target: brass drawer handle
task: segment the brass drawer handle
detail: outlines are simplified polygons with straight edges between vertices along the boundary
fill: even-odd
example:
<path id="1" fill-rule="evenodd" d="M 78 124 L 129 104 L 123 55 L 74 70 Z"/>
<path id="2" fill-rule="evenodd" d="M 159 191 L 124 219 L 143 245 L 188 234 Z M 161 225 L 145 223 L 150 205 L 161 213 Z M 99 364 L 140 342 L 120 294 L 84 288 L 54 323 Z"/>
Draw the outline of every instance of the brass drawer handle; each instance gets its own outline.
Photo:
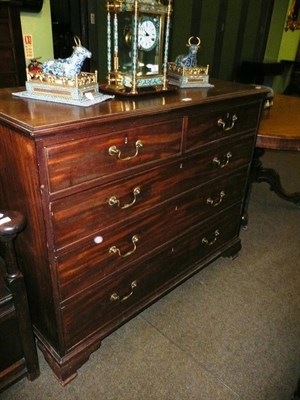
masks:
<path id="1" fill-rule="evenodd" d="M 229 114 L 228 113 L 227 118 L 225 122 L 221 117 L 217 122 L 218 126 L 222 127 L 223 131 L 230 131 L 235 126 L 235 122 L 236 122 L 238 118 L 236 114 L 233 114 L 231 118 L 229 118 Z"/>
<path id="2" fill-rule="evenodd" d="M 114 145 L 110 147 L 108 151 L 110 156 L 112 156 L 117 155 L 118 159 L 124 161 L 130 160 L 138 156 L 140 147 L 143 147 L 143 144 L 141 140 L 137 140 L 135 144 L 135 154 L 132 156 L 130 156 L 122 158 L 121 154 L 121 150 L 120 150 Z"/>
<path id="3" fill-rule="evenodd" d="M 120 297 L 116 292 L 110 295 L 110 301 L 118 301 L 123 302 L 130 298 L 133 295 L 134 291 L 134 290 L 137 286 L 137 281 L 133 281 L 130 285 L 131 291 L 129 294 L 124 296 L 125 297 L 120 298 Z"/>
<path id="4" fill-rule="evenodd" d="M 214 207 L 215 207 L 219 206 L 222 202 L 224 197 L 225 197 L 225 193 L 226 192 L 222 191 L 219 193 L 219 197 L 217 199 L 213 199 L 209 197 L 206 201 L 207 203 L 208 204 Z"/>
<path id="5" fill-rule="evenodd" d="M 133 235 L 131 240 L 133 245 L 133 249 L 122 255 L 120 249 L 115 246 L 110 247 L 109 252 L 109 254 L 117 254 L 121 257 L 124 258 L 129 256 L 135 252 L 137 248 L 136 244 L 138 241 L 139 240 L 137 235 Z"/>
<path id="6" fill-rule="evenodd" d="M 109 206 L 113 206 L 117 205 L 120 209 L 124 209 L 128 208 L 132 206 L 136 203 L 137 197 L 139 194 L 140 196 L 141 191 L 140 187 L 136 187 L 133 191 L 133 198 L 132 202 L 125 204 L 122 207 L 120 200 L 115 196 L 111 196 L 108 201 Z"/>
<path id="7" fill-rule="evenodd" d="M 208 246 L 212 246 L 217 240 L 217 239 L 220 234 L 219 230 L 215 230 L 213 239 L 210 241 L 205 237 L 202 238 L 202 243 Z"/>
<path id="8" fill-rule="evenodd" d="M 231 158 L 232 158 L 232 154 L 233 153 L 229 152 L 223 157 L 223 160 L 221 160 L 217 157 L 214 157 L 213 159 L 213 163 L 217 165 L 218 167 L 223 168 L 229 163 Z"/>

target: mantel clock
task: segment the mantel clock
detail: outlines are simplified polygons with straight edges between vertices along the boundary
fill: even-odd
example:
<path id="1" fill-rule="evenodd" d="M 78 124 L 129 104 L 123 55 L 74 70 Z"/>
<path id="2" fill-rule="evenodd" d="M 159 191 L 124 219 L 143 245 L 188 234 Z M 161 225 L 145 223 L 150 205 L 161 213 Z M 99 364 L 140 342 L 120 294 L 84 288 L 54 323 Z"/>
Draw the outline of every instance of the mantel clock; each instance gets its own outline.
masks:
<path id="1" fill-rule="evenodd" d="M 107 0 L 106 4 L 107 12 L 107 67 L 108 71 L 107 84 L 106 88 L 111 91 L 122 94 L 129 95 L 135 95 L 151 91 L 155 92 L 163 90 L 168 90 L 167 79 L 167 70 L 169 47 L 170 25 L 170 18 L 172 10 L 172 0 Z"/>

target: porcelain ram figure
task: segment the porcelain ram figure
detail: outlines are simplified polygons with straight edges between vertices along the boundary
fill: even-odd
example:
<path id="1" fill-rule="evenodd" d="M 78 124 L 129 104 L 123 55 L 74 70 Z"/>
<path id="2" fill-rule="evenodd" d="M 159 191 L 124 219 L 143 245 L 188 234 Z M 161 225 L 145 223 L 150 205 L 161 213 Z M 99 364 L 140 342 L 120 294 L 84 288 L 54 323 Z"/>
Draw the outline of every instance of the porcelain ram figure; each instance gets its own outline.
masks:
<path id="1" fill-rule="evenodd" d="M 187 47 L 189 47 L 189 51 L 187 55 L 180 55 L 176 57 L 175 63 L 177 66 L 182 67 L 193 68 L 197 66 L 197 53 L 201 43 L 200 38 L 197 37 L 197 43 L 192 45 L 191 41 L 194 37 L 190 37 L 188 41 Z"/>
<path id="2" fill-rule="evenodd" d="M 73 47 L 74 50 L 71 56 L 65 59 L 57 59 L 45 61 L 42 65 L 42 69 L 44 74 L 48 74 L 53 75 L 57 77 L 66 77 L 67 79 L 71 79 L 78 75 L 81 71 L 82 66 L 86 58 L 91 58 L 91 52 L 82 46 L 80 41 L 78 37 L 74 38 L 76 46 Z"/>

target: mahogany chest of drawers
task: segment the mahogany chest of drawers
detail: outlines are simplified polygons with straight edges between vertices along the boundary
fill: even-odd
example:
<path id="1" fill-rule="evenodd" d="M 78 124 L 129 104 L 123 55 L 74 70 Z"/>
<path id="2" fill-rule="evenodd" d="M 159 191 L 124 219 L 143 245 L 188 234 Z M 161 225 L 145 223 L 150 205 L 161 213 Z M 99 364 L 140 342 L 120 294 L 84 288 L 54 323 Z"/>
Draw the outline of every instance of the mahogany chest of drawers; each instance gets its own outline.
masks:
<path id="1" fill-rule="evenodd" d="M 180 90 L 163 95 L 116 99 L 86 108 L 15 98 L 8 89 L 0 91 L 0 186 L 0 204 L 2 208 L 11 208 L 21 211 L 27 218 L 27 227 L 17 240 L 16 245 L 26 280 L 34 327 L 39 346 L 61 383 L 66 383 L 76 375 L 76 371 L 100 345 L 102 339 L 122 324 L 193 274 L 220 256 L 233 256 L 241 249 L 239 234 L 249 173 L 261 108 L 265 91 L 250 86 L 216 81 L 214 88 L 198 90 Z"/>

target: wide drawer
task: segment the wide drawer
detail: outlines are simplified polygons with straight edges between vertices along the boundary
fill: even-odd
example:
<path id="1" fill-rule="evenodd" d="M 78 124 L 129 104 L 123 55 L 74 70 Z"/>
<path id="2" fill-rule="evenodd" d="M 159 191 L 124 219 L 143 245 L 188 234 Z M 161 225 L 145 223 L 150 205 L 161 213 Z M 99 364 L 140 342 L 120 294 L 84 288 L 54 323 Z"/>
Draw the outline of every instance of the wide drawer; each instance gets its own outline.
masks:
<path id="1" fill-rule="evenodd" d="M 260 107 L 260 101 L 248 104 L 244 104 L 240 101 L 237 103 L 223 103 L 209 112 L 207 111 L 191 113 L 188 119 L 188 126 L 186 144 L 186 151 L 194 150 L 205 145 L 212 144 L 216 141 L 226 140 L 230 137 L 242 132 L 252 130 L 256 130 L 257 126 Z"/>
<path id="2" fill-rule="evenodd" d="M 156 162 L 160 160 L 167 159 L 181 152 L 182 130 L 182 118 L 178 118 L 148 125 L 139 125 L 138 123 L 130 128 L 114 132 L 113 134 L 102 135 L 100 126 L 98 135 L 58 144 L 48 145 L 44 148 L 45 155 L 48 171 L 48 180 L 51 193 L 58 191 L 92 180 L 123 172 L 127 170 L 130 171 L 134 168 L 144 164 Z"/>
<path id="3" fill-rule="evenodd" d="M 154 250 L 177 237 L 182 235 L 196 225 L 235 203 L 241 203 L 245 186 L 246 172 L 244 168 L 236 174 L 228 176 L 224 179 L 220 179 L 189 192 L 164 204 L 153 212 L 145 217 L 130 222 L 122 223 L 107 231 L 99 231 L 96 236 L 83 245 L 69 252 L 59 255 L 57 259 L 58 277 L 60 288 L 61 298 L 65 299 L 87 288 L 95 282 L 117 273 L 121 270 L 127 269 L 130 265 Z"/>
<path id="4" fill-rule="evenodd" d="M 95 286 L 65 303 L 61 308 L 66 346 L 71 347 L 86 339 L 89 335 L 102 333 L 106 334 L 147 305 L 190 274 L 192 271 L 201 268 L 195 264 L 212 256 L 217 257 L 222 249 L 226 248 L 226 244 L 237 239 L 239 228 L 239 217 L 240 209 L 238 205 L 199 227 L 196 227 L 190 234 L 171 244 L 159 254 L 149 259 L 135 264 L 135 266 L 105 282 Z"/>
<path id="5" fill-rule="evenodd" d="M 51 203 L 51 213 L 55 248 L 60 249 L 93 234 L 101 229 L 114 225 L 121 220 L 133 218 L 146 210 L 182 193 L 200 185 L 214 178 L 221 178 L 227 173 L 249 164 L 253 149 L 253 135 L 231 142 L 194 156 L 184 159 L 177 162 L 122 181 L 106 186 L 95 187 L 89 190 L 60 199 Z M 133 203 L 130 207 L 123 209 L 113 200 L 119 200 L 121 206 Z"/>

